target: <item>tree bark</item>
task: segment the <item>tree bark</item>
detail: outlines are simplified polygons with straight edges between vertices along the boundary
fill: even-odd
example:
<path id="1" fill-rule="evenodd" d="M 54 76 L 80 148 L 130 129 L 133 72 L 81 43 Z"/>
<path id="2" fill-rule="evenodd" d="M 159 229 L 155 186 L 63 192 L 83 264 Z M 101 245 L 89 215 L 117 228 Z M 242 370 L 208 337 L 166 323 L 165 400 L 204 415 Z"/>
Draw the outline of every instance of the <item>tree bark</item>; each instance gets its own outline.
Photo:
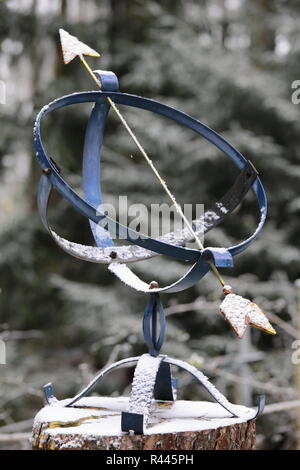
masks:
<path id="1" fill-rule="evenodd" d="M 108 407 L 89 405 L 77 407 L 74 415 L 74 409 L 53 405 L 46 407 L 38 413 L 34 423 L 32 441 L 32 449 L 37 450 L 184 450 L 252 450 L 255 446 L 255 421 L 244 421 L 234 418 L 216 418 L 203 416 L 202 402 L 192 402 L 195 409 L 194 415 L 190 402 L 179 402 L 175 405 L 181 407 L 180 420 L 172 410 L 173 404 L 169 402 L 158 403 L 152 413 L 150 422 L 145 435 L 137 435 L 121 434 L 120 429 L 120 407 Z M 156 432 L 156 428 L 162 430 L 160 426 L 165 426 L 166 432 Z M 187 407 L 186 418 L 182 416 L 182 410 Z M 213 405 L 217 411 L 216 416 L 219 416 L 219 405 Z M 107 435 L 108 428 L 113 430 L 112 435 Z M 111 399 L 118 403 L 118 399 Z"/>

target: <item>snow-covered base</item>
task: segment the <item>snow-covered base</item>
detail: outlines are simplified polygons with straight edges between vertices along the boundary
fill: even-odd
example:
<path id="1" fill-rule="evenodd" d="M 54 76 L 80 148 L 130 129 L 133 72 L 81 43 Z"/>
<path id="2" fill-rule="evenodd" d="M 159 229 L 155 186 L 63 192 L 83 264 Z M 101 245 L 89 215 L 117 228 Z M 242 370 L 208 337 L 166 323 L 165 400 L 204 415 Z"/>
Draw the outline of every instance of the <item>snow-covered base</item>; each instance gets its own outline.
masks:
<path id="1" fill-rule="evenodd" d="M 34 428 L 51 423 L 47 430 L 47 435 L 52 437 L 69 434 L 98 437 L 105 436 L 122 436 L 120 412 L 127 409 L 129 399 L 125 397 L 114 398 L 106 397 L 88 397 L 80 399 L 73 408 L 64 408 L 69 400 L 64 400 L 52 405 L 44 407 L 36 416 L 34 422 Z M 152 409 L 145 434 L 147 435 L 158 434 L 208 430 L 244 422 L 253 416 L 253 410 L 243 406 L 233 405 L 238 413 L 246 418 L 234 418 L 217 403 L 189 401 L 177 401 L 175 402 L 153 402 Z"/>

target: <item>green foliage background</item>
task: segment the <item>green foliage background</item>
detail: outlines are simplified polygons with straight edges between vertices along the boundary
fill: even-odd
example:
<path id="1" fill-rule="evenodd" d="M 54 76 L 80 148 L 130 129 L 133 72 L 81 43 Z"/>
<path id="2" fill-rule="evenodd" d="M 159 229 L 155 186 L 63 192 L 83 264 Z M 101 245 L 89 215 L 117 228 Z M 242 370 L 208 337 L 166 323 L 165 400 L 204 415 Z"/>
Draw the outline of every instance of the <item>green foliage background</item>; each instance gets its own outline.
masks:
<path id="1" fill-rule="evenodd" d="M 296 368 L 291 362 L 292 346 L 299 328 L 296 281 L 300 276 L 299 259 L 300 108 L 291 101 L 293 80 L 300 79 L 299 2 L 282 0 L 172 0 L 157 1 L 147 0 L 90 0 L 24 1 L 0 1 L 0 77 L 7 85 L 7 104 L 0 106 L 1 127 L 0 138 L 0 330 L 7 347 L 7 366 L 0 365 L 0 425 L 7 426 L 16 421 L 28 422 L 42 405 L 41 386 L 51 379 L 60 398 L 76 392 L 100 368 L 108 362 L 145 351 L 141 334 L 141 317 L 146 301 L 145 297 L 128 289 L 110 275 L 105 267 L 73 259 L 58 249 L 43 229 L 37 214 L 35 195 L 40 171 L 34 156 L 31 126 L 40 107 L 58 96 L 80 90 L 94 89 L 94 85 L 77 60 L 64 67 L 59 49 L 58 28 L 63 27 L 103 54 L 100 60 L 90 59 L 92 67 L 115 71 L 120 80 L 121 90 L 159 100 L 194 116 L 229 139 L 259 170 L 269 198 L 269 219 L 257 242 L 236 260 L 234 269 L 223 274 L 236 291 L 257 301 L 263 309 L 287 323 L 277 325 L 278 335 L 272 338 L 256 330 L 247 339 L 247 355 L 253 359 L 243 363 L 243 348 L 218 313 L 220 288 L 211 274 L 189 291 L 163 298 L 169 317 L 165 353 L 187 360 L 201 367 L 230 398 L 251 405 L 260 392 L 265 392 L 270 403 L 297 399 Z M 221 153 L 184 129 L 137 110 L 123 111 L 179 201 L 183 203 L 208 203 L 224 193 L 233 181 L 236 172 Z M 111 116 L 107 129 L 103 157 L 103 188 L 106 201 L 115 202 L 118 195 L 128 195 L 130 202 L 150 203 L 168 201 L 115 117 Z M 47 121 L 44 132 L 50 154 L 62 165 L 68 181 L 80 189 L 81 156 L 85 125 L 90 108 L 76 106 Z M 262 448 L 297 449 L 300 427 L 296 408 L 289 411 L 267 414 L 258 422 L 258 446 Z M 254 196 L 248 195 L 243 205 L 224 224 L 206 237 L 206 246 L 229 246 L 252 232 L 258 219 Z M 88 223 L 56 196 L 51 207 L 51 221 L 58 231 L 74 241 L 91 242 Z M 136 271 L 150 281 L 155 278 L 163 284 L 175 280 L 185 267 L 178 262 L 159 258 L 135 265 Z M 99 394 L 127 394 L 132 371 L 125 370 L 116 373 L 99 387 Z M 180 394 L 187 399 L 206 398 L 189 377 L 180 374 Z"/>

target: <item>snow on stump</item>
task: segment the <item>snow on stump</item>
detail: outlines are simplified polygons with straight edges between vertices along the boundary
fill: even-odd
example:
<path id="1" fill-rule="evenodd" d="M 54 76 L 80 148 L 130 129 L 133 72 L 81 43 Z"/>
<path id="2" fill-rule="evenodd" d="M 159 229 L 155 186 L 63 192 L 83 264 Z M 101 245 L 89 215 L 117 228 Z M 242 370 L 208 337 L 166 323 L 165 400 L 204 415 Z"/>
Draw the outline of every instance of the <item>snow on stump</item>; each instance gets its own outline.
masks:
<path id="1" fill-rule="evenodd" d="M 67 400 L 43 408 L 35 417 L 33 428 L 32 443 L 33 449 L 40 450 L 64 450 L 68 449 L 77 450 L 253 450 L 255 445 L 255 421 L 246 421 L 246 418 L 234 418 L 218 404 L 207 402 L 184 401 L 166 402 L 153 402 L 151 413 L 147 428 L 144 435 L 134 435 L 122 433 L 121 428 L 121 412 L 126 410 L 129 398 L 89 397 L 80 400 L 74 407 L 66 408 Z M 245 416 L 253 414 L 253 410 L 236 405 L 236 411 Z"/>

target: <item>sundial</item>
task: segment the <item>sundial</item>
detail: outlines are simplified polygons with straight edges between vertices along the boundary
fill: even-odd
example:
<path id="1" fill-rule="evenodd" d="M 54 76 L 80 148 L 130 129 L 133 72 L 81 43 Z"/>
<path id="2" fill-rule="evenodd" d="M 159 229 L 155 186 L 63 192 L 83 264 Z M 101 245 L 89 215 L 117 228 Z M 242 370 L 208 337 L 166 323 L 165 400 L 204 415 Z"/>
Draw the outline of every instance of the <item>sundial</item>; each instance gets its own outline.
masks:
<path id="1" fill-rule="evenodd" d="M 219 310 L 238 337 L 242 337 L 249 324 L 271 334 L 276 333 L 264 314 L 255 303 L 236 294 L 224 281 L 218 269 L 232 267 L 234 257 L 246 250 L 254 241 L 263 227 L 267 214 L 267 199 L 262 183 L 253 164 L 220 135 L 196 119 L 176 109 L 151 99 L 119 91 L 119 80 L 113 72 L 99 70 L 91 71 L 83 55 L 99 57 L 98 53 L 65 31 L 60 31 L 64 60 L 66 64 L 78 56 L 100 89 L 96 91 L 78 92 L 56 99 L 42 108 L 37 117 L 34 129 L 34 140 L 37 158 L 42 170 L 38 193 L 38 206 L 42 222 L 57 245 L 70 255 L 86 261 L 107 265 L 108 270 L 129 287 L 146 295 L 146 306 L 143 318 L 143 333 L 148 352 L 139 357 L 127 358 L 110 365 L 100 372 L 87 386 L 64 406 L 71 407 L 80 399 L 90 393 L 104 376 L 117 367 L 137 362 L 127 411 L 122 413 L 121 426 L 123 432 L 143 433 L 147 425 L 153 399 L 171 401 L 176 400 L 176 382 L 171 373 L 171 365 L 182 368 L 195 377 L 217 402 L 233 416 L 243 417 L 238 414 L 236 405 L 229 402 L 214 386 L 202 372 L 184 361 L 161 354 L 166 328 L 165 316 L 161 296 L 190 288 L 211 271 L 221 284 L 224 297 Z M 229 159 L 231 166 L 239 168 L 239 173 L 234 183 L 224 196 L 210 206 L 201 217 L 190 222 L 186 219 L 178 203 L 119 109 L 118 104 L 153 113 L 153 119 L 159 115 L 191 130 L 222 151 L 225 157 Z M 112 219 L 98 209 L 103 203 L 101 188 L 101 152 L 107 117 L 111 111 L 115 112 L 171 200 L 185 224 L 184 228 L 153 238 L 127 227 Z M 87 123 L 83 152 L 83 196 L 79 195 L 65 180 L 55 160 L 61 161 L 61 156 L 50 158 L 47 154 L 41 137 L 41 124 L 45 116 L 59 109 L 82 103 L 92 103 L 93 107 Z M 253 191 L 258 204 L 260 217 L 254 233 L 236 245 L 229 247 L 204 247 L 200 241 L 200 235 L 213 229 L 239 205 L 249 190 Z M 70 241 L 62 237 L 51 228 L 47 215 L 47 210 L 50 193 L 54 188 L 71 206 L 88 219 L 95 245 L 89 246 Z M 131 268 L 131 263 L 156 257 L 164 254 L 167 264 L 168 258 L 186 261 L 190 265 L 184 276 L 167 286 L 159 286 L 155 280 L 149 284 L 136 275 Z M 44 388 L 48 404 L 57 403 L 52 386 L 50 382 Z M 264 408 L 264 397 L 260 396 L 258 408 L 245 419 L 254 419 Z M 122 246 L 114 244 L 115 237 L 125 239 L 130 243 Z M 197 248 L 190 248 L 185 245 L 192 240 L 196 242 Z"/>

